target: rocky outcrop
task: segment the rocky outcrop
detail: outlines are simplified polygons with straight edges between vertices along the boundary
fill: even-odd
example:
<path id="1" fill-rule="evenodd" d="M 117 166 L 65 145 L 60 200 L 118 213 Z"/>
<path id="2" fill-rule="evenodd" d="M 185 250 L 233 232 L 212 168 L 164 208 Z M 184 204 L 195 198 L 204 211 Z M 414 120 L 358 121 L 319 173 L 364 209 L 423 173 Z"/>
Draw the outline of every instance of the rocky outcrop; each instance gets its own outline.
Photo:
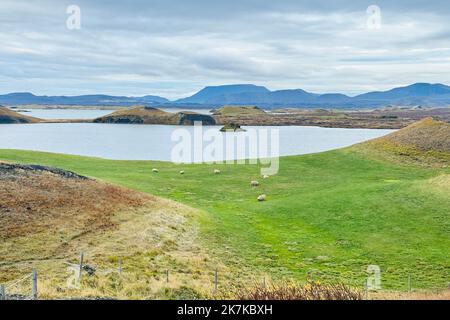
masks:
<path id="1" fill-rule="evenodd" d="M 204 125 L 213 125 L 216 123 L 214 118 L 208 115 L 205 115 L 192 112 L 185 112 L 173 113 L 165 112 L 156 108 L 139 106 L 130 109 L 120 110 L 94 120 L 95 123 L 111 123 L 134 124 L 154 124 L 177 125 L 192 125 L 196 122 L 200 122 Z"/>

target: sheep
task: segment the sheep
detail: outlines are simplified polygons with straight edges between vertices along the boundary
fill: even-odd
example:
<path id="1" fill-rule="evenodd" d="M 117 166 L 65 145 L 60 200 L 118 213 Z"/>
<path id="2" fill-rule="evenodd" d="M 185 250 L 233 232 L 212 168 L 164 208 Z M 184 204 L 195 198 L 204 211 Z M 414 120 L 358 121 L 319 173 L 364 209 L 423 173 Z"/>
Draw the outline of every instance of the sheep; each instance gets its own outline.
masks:
<path id="1" fill-rule="evenodd" d="M 158 169 L 154 168 L 152 170 L 153 173 L 157 173 L 160 171 Z"/>
<path id="2" fill-rule="evenodd" d="M 267 175 L 263 175 L 263 179 L 268 179 L 270 177 Z"/>
<path id="3" fill-rule="evenodd" d="M 214 170 L 214 174 L 219 174 L 222 172 L 220 170 L 216 169 Z"/>
<path id="4" fill-rule="evenodd" d="M 266 200 L 266 196 L 267 195 L 263 194 L 259 196 L 258 196 L 257 200 L 260 202 L 265 201 Z"/>
<path id="5" fill-rule="evenodd" d="M 250 183 L 252 187 L 256 187 L 259 186 L 259 182 L 257 181 L 251 181 L 251 183 Z"/>
<path id="6" fill-rule="evenodd" d="M 180 173 L 182 175 L 186 172 L 182 170 L 178 173 Z"/>

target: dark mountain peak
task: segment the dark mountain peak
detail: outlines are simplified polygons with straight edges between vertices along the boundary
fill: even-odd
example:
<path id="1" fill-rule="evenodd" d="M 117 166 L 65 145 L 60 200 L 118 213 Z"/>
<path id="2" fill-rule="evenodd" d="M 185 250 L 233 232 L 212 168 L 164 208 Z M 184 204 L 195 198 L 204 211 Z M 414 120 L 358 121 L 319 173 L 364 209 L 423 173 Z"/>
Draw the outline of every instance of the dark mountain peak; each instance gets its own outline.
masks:
<path id="1" fill-rule="evenodd" d="M 14 93 L 9 93 L 4 95 L 4 96 L 13 97 L 22 97 L 27 98 L 36 97 L 35 95 L 29 92 L 12 92 Z"/>
<path id="2" fill-rule="evenodd" d="M 204 88 L 195 94 L 189 97 L 177 100 L 176 103 L 197 103 L 201 104 L 208 103 L 213 103 L 221 99 L 225 102 L 224 103 L 237 101 L 234 99 L 238 99 L 237 95 L 244 94 L 242 95 L 257 94 L 265 94 L 270 92 L 268 89 L 262 86 L 258 86 L 251 84 L 231 84 L 233 85 L 209 86 Z M 233 97 L 231 101 L 229 97 Z"/>

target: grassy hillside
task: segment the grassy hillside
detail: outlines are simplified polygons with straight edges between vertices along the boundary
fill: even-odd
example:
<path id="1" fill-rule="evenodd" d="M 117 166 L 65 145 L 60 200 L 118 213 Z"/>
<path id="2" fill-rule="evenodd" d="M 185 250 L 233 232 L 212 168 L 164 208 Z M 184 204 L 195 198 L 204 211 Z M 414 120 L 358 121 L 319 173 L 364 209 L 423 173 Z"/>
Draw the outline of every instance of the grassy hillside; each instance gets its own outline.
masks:
<path id="1" fill-rule="evenodd" d="M 35 123 L 40 121 L 40 119 L 20 114 L 5 107 L 1 106 L 0 107 L 0 124 L 22 123 Z"/>
<path id="2" fill-rule="evenodd" d="M 426 118 L 401 130 L 380 138 L 371 141 L 362 145 L 362 149 L 383 154 L 395 160 L 413 162 L 430 165 L 446 165 L 450 160 L 450 124 L 442 121 L 436 121 L 431 118 Z"/>
<path id="3" fill-rule="evenodd" d="M 378 264 L 383 271 L 383 288 L 406 289 L 407 273 L 411 274 L 416 288 L 443 287 L 447 285 L 449 270 L 448 250 L 450 246 L 449 229 L 450 196 L 448 188 L 440 188 L 448 182 L 449 169 L 405 165 L 366 155 L 351 148 L 319 154 L 281 158 L 279 174 L 266 180 L 259 179 L 259 167 L 249 165 L 192 165 L 178 166 L 168 163 L 145 161 L 113 161 L 101 159 L 23 151 L 0 150 L 0 159 L 28 163 L 38 163 L 61 167 L 138 190 L 175 200 L 203 210 L 206 215 L 199 219 L 203 244 L 232 269 L 240 271 L 243 276 L 259 271 L 268 273 L 272 277 L 292 277 L 304 280 L 308 274 L 326 281 L 340 280 L 360 284 L 366 276 L 365 270 L 369 264 Z M 258 203 L 255 197 L 264 192 L 269 196 L 266 202 Z M 250 180 L 260 180 L 261 186 L 250 188 Z M 212 173 L 215 167 L 223 171 L 219 176 Z M 151 173 L 154 167 L 159 168 L 159 174 Z M 186 170 L 184 175 L 179 174 L 180 169 Z"/>

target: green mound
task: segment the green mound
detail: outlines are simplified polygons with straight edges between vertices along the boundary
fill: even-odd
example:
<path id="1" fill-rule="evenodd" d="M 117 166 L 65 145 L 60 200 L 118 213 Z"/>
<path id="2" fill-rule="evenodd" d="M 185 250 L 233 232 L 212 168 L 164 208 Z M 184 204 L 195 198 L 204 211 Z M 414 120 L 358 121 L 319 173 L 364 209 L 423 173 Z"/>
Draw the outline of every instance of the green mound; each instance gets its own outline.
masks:
<path id="1" fill-rule="evenodd" d="M 383 137 L 364 143 L 355 148 L 359 148 L 381 152 L 388 156 L 391 156 L 406 160 L 411 160 L 424 163 L 442 162 L 446 162 L 450 161 L 450 124 L 445 122 L 432 120 L 434 118 L 426 118 L 407 127 Z"/>
<path id="2" fill-rule="evenodd" d="M 266 112 L 255 106 L 225 106 L 214 111 L 214 115 L 230 116 L 235 115 L 259 115 L 266 114 Z"/>

